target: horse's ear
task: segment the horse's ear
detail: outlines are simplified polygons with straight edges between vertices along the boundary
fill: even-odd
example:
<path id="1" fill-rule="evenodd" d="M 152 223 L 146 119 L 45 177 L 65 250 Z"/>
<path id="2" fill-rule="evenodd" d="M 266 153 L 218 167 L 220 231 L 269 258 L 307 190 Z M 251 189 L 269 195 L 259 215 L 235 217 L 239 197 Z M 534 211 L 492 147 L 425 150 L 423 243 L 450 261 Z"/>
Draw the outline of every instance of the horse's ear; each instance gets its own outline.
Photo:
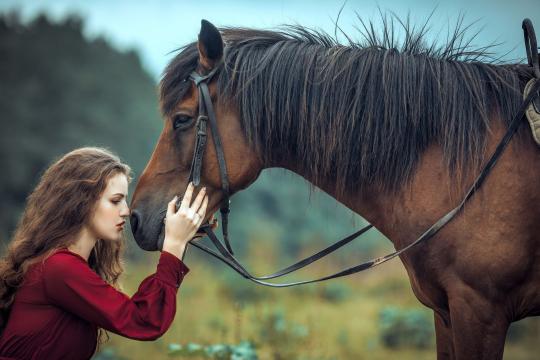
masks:
<path id="1" fill-rule="evenodd" d="M 221 60 L 223 53 L 223 42 L 220 33 L 215 26 L 206 20 L 201 20 L 201 29 L 198 38 L 199 63 L 206 70 L 211 70 L 217 62 Z"/>

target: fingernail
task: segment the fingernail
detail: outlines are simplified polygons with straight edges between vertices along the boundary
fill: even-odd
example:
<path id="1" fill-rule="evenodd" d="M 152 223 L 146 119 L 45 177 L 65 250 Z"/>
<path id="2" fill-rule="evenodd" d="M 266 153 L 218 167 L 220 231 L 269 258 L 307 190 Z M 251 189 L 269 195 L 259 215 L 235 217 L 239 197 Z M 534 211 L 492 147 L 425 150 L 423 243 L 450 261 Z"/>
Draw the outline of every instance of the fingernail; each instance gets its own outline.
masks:
<path id="1" fill-rule="evenodd" d="M 202 191 L 205 191 L 206 193 L 206 187 L 204 187 L 203 186 Z"/>

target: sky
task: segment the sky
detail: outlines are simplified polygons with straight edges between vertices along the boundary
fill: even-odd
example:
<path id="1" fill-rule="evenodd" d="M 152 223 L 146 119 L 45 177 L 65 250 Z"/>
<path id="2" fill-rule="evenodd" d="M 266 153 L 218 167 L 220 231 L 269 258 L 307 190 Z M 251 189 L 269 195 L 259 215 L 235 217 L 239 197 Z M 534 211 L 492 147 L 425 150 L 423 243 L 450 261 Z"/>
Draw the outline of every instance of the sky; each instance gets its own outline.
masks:
<path id="1" fill-rule="evenodd" d="M 90 38 L 101 36 L 107 39 L 118 49 L 134 49 L 140 54 L 144 67 L 157 79 L 173 55 L 172 51 L 196 39 L 202 18 L 208 20 L 217 26 L 236 26 L 262 28 L 275 28 L 280 25 L 297 23 L 306 26 L 322 29 L 333 34 L 335 21 L 340 9 L 344 5 L 338 24 L 353 38 L 359 38 L 354 26 L 359 24 L 357 14 L 365 20 L 377 22 L 379 9 L 393 12 L 403 18 L 410 14 L 412 23 L 423 24 L 431 12 L 435 10 L 431 23 L 432 35 L 445 34 L 448 24 L 454 24 L 461 13 L 465 14 L 465 23 L 476 23 L 471 33 L 481 29 L 475 45 L 482 46 L 495 42 L 503 42 L 496 50 L 501 55 L 510 51 L 509 57 L 515 59 L 525 57 L 521 21 L 526 17 L 531 18 L 540 36 L 540 0 L 464 0 L 442 1 L 418 0 L 350 0 L 345 2 L 341 0 L 262 1 L 168 0 L 90 0 L 0 0 L 0 14 L 17 10 L 25 21 L 44 11 L 51 18 L 60 20 L 70 14 L 76 14 L 84 19 L 84 32 Z"/>

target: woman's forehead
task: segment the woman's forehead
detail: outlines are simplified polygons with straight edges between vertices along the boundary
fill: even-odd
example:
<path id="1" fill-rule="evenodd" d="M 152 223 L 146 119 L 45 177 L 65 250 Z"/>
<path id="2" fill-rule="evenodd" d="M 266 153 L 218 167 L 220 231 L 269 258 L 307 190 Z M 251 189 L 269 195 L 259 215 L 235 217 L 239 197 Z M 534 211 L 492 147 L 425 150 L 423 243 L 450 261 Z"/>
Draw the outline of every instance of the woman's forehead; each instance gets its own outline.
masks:
<path id="1" fill-rule="evenodd" d="M 128 180 L 126 175 L 121 173 L 119 173 L 114 175 L 108 180 L 107 185 L 105 191 L 105 193 L 111 195 L 117 193 L 124 194 L 122 195 L 127 195 L 128 187 Z"/>

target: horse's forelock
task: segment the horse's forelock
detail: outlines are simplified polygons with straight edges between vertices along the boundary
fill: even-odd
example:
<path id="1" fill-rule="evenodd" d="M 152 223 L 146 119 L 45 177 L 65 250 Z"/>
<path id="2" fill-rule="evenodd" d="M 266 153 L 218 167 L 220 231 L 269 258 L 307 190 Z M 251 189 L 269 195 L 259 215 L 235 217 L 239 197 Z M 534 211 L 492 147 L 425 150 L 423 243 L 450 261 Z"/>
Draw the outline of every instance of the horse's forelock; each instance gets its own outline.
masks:
<path id="1" fill-rule="evenodd" d="M 163 116 L 168 116 L 172 113 L 187 91 L 190 87 L 190 82 L 188 78 L 191 72 L 196 69 L 198 61 L 198 53 L 196 43 L 192 43 L 180 49 L 180 53 L 174 57 L 172 61 L 168 65 L 163 73 L 159 86 L 160 100 L 160 108 Z"/>

